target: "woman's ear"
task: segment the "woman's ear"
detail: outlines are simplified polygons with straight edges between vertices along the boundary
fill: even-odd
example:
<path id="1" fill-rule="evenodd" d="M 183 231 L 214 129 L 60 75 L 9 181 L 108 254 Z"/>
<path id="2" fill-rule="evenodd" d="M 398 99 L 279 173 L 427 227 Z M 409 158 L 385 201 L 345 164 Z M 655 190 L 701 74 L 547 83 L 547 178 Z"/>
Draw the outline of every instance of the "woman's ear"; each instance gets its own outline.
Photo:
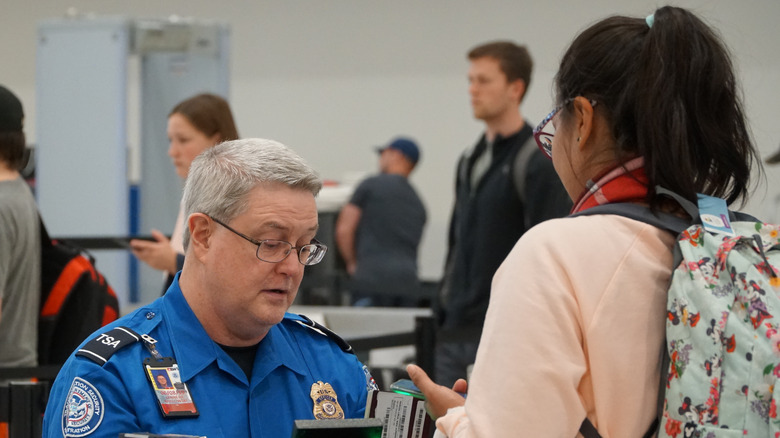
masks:
<path id="1" fill-rule="evenodd" d="M 188 217 L 187 224 L 190 234 L 190 238 L 189 245 L 192 249 L 192 253 L 197 259 L 202 261 L 208 251 L 213 230 L 212 222 L 208 216 L 202 213 L 193 213 Z"/>
<path id="2" fill-rule="evenodd" d="M 573 110 L 574 128 L 577 135 L 577 147 L 582 150 L 594 133 L 594 110 L 589 100 L 582 96 L 578 96 L 572 101 Z"/>

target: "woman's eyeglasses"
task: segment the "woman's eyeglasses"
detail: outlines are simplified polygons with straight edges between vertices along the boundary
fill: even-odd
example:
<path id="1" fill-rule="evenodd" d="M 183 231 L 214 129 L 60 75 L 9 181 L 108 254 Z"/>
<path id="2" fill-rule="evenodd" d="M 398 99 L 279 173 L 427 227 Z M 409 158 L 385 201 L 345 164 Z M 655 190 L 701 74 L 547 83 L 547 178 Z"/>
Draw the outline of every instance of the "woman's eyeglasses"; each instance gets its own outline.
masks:
<path id="1" fill-rule="evenodd" d="M 552 158 L 552 143 L 555 132 L 555 123 L 550 123 L 561 109 L 570 103 L 574 101 L 574 98 L 569 98 L 564 100 L 561 104 L 552 110 L 541 122 L 534 130 L 533 134 L 539 148 L 548 158 Z M 594 100 L 589 100 L 591 106 L 596 106 L 597 102 Z"/>

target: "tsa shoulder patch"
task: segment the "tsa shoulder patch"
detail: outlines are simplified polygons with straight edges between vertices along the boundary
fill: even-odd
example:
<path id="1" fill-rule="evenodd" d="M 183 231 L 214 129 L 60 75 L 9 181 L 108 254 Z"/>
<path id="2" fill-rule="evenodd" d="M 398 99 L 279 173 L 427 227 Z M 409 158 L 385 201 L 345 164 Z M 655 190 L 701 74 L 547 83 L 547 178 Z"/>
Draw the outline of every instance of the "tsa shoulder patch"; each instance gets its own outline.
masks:
<path id="1" fill-rule="evenodd" d="M 96 430 L 100 425 L 104 416 L 104 405 L 102 397 L 98 390 L 91 383 L 81 378 L 75 377 L 67 395 L 62 415 L 62 428 L 63 436 L 70 437 L 83 437 L 89 435 Z"/>
<path id="2" fill-rule="evenodd" d="M 141 340 L 141 335 L 126 327 L 117 327 L 109 331 L 98 335 L 85 344 L 82 348 L 77 351 L 76 356 L 81 356 L 91 360 L 102 366 L 109 360 L 112 355 L 122 348 Z"/>
<path id="3" fill-rule="evenodd" d="M 363 365 L 362 368 L 363 371 L 366 379 L 366 390 L 369 391 L 375 390 L 379 390 L 379 388 L 377 384 L 370 371 L 366 365 Z"/>

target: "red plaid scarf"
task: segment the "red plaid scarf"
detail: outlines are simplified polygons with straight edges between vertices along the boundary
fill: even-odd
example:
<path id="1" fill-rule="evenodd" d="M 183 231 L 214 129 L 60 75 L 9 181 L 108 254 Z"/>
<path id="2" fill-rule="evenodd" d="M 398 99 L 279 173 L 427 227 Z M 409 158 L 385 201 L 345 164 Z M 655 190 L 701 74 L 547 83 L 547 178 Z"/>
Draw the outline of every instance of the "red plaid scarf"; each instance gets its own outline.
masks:
<path id="1" fill-rule="evenodd" d="M 572 214 L 598 205 L 621 202 L 645 202 L 648 190 L 648 180 L 644 168 L 644 161 L 642 156 L 631 160 L 603 174 L 596 182 L 588 181 L 587 188 L 573 207 Z"/>

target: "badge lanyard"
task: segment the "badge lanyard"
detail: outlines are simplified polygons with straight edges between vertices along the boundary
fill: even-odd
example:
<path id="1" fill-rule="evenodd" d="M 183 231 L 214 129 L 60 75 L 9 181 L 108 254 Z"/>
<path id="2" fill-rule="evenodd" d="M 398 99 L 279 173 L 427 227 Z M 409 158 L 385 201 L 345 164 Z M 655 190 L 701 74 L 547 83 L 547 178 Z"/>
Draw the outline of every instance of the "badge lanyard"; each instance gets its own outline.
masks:
<path id="1" fill-rule="evenodd" d="M 142 335 L 144 344 L 152 355 L 143 360 L 144 371 L 154 392 L 163 417 L 197 417 L 199 414 L 186 383 L 182 382 L 180 372 L 174 357 L 162 357 L 155 347 L 157 341 L 147 335 Z"/>

